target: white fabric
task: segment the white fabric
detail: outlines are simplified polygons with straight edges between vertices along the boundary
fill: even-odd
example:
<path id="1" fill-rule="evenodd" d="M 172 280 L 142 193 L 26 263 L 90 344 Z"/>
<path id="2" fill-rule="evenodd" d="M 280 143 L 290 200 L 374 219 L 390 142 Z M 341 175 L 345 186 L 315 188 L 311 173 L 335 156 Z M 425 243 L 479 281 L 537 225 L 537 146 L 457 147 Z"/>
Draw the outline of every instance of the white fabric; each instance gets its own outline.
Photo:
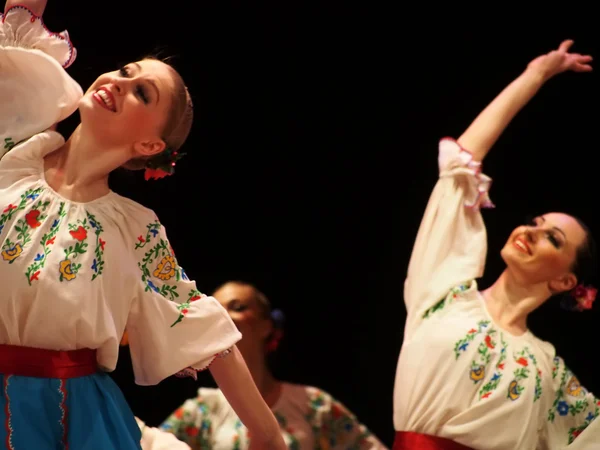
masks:
<path id="1" fill-rule="evenodd" d="M 75 58 L 76 52 L 69 39 L 67 33 L 52 33 L 45 28 L 41 18 L 35 16 L 24 7 L 17 6 L 10 9 L 5 16 L 0 14 L 0 97 L 2 104 L 0 111 L 0 158 L 16 143 L 46 129 L 70 116 L 78 108 L 78 102 L 82 95 L 82 89 L 63 69 L 71 64 Z"/>
<path id="2" fill-rule="evenodd" d="M 193 281 L 188 280 L 175 258 L 164 229 L 152 211 L 112 192 L 103 197 L 88 203 L 73 202 L 61 197 L 44 180 L 43 157 L 62 146 L 65 140 L 57 133 L 49 131 L 36 134 L 11 149 L 0 161 L 0 343 L 59 350 L 86 348 L 98 349 L 98 366 L 108 371 L 115 369 L 122 332 L 127 328 L 137 384 L 150 385 L 189 367 L 205 369 L 215 357 L 233 346 L 241 336 L 225 309 L 214 299 L 201 294 Z M 56 70 L 35 81 L 42 85 L 19 91 L 20 98 L 3 104 L 2 108 L 11 111 L 18 100 L 44 111 L 41 117 L 34 117 L 38 131 L 42 124 L 50 124 L 58 117 L 60 108 L 53 104 L 59 96 L 48 93 L 46 80 L 52 78 L 51 87 L 68 85 L 70 78 L 59 65 Z M 8 60 L 19 66 L 12 74 L 29 73 L 41 59 L 38 50 L 22 50 L 22 58 L 13 60 L 14 50 L 0 46 L 0 67 Z M 8 11 L 5 23 L 28 20 L 20 26 L 37 26 L 37 19 L 32 22 L 27 11 L 18 8 Z M 75 108 L 80 98 L 71 92 L 63 97 L 71 102 L 62 109 L 68 111 Z M 18 86 L 20 79 L 5 80 Z"/>
<path id="3" fill-rule="evenodd" d="M 137 422 L 142 434 L 141 444 L 142 450 L 190 450 L 189 446 L 183 442 L 175 438 L 173 434 L 165 432 L 157 428 L 147 426 L 143 421 L 136 417 Z"/>
<path id="4" fill-rule="evenodd" d="M 282 436 L 290 450 L 311 450 L 315 449 L 330 450 L 386 450 L 386 447 L 339 402 L 323 391 L 313 387 L 283 383 L 280 397 L 272 409 L 280 424 Z M 247 450 L 249 443 L 248 432 L 220 390 L 216 389 L 200 388 L 197 398 L 188 400 L 161 425 L 162 429 L 171 433 L 189 445 L 194 450 Z"/>
<path id="5" fill-rule="evenodd" d="M 486 231 L 478 206 L 492 206 L 487 193 L 491 180 L 480 173 L 479 164 L 453 140 L 445 139 L 440 142 L 439 153 L 440 177 L 429 200 L 414 247 L 405 284 L 405 299 L 407 314 L 405 337 L 397 368 L 394 397 L 394 424 L 397 431 L 413 431 L 448 438 L 478 450 L 556 450 L 565 448 L 574 441 L 580 446 L 600 440 L 599 432 L 590 430 L 577 437 L 600 413 L 598 399 L 581 387 L 562 359 L 558 358 L 552 345 L 537 338 L 530 331 L 521 336 L 514 336 L 498 327 L 490 317 L 474 279 L 482 275 L 487 251 Z"/>

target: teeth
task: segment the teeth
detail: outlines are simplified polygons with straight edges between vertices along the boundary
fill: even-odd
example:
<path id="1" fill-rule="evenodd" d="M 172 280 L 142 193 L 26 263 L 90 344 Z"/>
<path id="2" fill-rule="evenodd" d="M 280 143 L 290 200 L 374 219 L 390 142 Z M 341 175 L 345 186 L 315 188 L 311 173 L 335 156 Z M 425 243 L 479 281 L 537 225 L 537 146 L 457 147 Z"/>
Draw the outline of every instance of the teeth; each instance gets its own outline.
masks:
<path id="1" fill-rule="evenodd" d="M 97 92 L 100 97 L 108 107 L 109 109 L 114 110 L 114 106 L 108 94 L 103 90 L 100 90 Z"/>
<path id="2" fill-rule="evenodd" d="M 526 247 L 522 241 L 518 240 L 516 240 L 515 243 L 517 246 L 527 252 L 528 252 L 528 248 Z"/>

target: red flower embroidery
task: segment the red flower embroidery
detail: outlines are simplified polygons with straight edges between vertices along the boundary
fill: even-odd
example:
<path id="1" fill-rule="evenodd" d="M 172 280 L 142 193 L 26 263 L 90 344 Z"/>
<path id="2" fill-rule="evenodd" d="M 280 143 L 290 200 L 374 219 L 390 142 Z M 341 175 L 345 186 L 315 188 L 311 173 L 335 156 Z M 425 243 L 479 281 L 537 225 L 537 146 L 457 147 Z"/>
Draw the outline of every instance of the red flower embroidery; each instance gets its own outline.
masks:
<path id="1" fill-rule="evenodd" d="M 28 225 L 32 228 L 36 228 L 40 226 L 41 222 L 38 221 L 38 217 L 40 216 L 40 211 L 35 209 L 30 211 L 30 212 L 26 214 L 25 219 Z"/>
<path id="2" fill-rule="evenodd" d="M 6 213 L 12 210 L 18 208 L 15 205 L 11 204 L 9 204 L 5 210 L 4 209 L 3 213 Z"/>
<path id="3" fill-rule="evenodd" d="M 87 232 L 85 228 L 81 226 L 80 226 L 75 230 L 73 232 L 73 230 L 69 232 L 73 238 L 81 242 L 81 241 L 85 240 L 87 236 Z"/>
<path id="4" fill-rule="evenodd" d="M 494 349 L 495 346 L 494 345 L 491 341 L 491 337 L 488 335 L 486 335 L 485 340 L 486 346 L 491 349 Z"/>
<path id="5" fill-rule="evenodd" d="M 519 364 L 523 366 L 528 366 L 528 362 L 526 358 L 522 357 L 515 361 Z"/>

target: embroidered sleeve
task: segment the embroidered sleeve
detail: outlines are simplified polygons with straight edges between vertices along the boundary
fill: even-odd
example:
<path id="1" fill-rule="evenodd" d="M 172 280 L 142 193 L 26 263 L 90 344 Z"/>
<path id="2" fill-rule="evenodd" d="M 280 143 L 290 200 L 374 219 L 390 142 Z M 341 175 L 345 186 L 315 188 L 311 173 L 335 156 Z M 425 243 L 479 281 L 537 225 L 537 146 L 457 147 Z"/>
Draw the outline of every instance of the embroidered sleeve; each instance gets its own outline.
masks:
<path id="1" fill-rule="evenodd" d="M 193 448 L 209 449 L 213 447 L 211 442 L 212 424 L 211 415 L 209 406 L 202 396 L 198 396 L 197 398 L 188 400 L 174 412 L 161 424 L 159 428 L 164 431 L 172 434 L 179 440 L 189 445 Z"/>
<path id="2" fill-rule="evenodd" d="M 472 155 L 452 139 L 441 139 L 439 146 L 439 178 L 433 190 L 420 225 L 412 253 L 405 282 L 404 297 L 407 310 L 407 321 L 404 333 L 409 336 L 422 318 L 424 312 L 442 299 L 452 287 L 482 276 L 487 249 L 486 232 L 479 208 L 493 206 L 487 194 L 492 180 L 481 172 L 481 164 L 472 160 Z"/>
<path id="3" fill-rule="evenodd" d="M 148 224 L 131 243 L 136 258 L 139 271 L 139 293 L 134 302 L 127 324 L 132 360 L 137 383 L 142 385 L 155 384 L 173 374 L 196 376 L 196 371 L 206 369 L 216 357 L 228 354 L 235 343 L 241 339 L 241 335 L 226 311 L 216 299 L 204 295 L 198 290 L 195 282 L 189 279 L 176 259 L 163 226 L 156 219 Z"/>
<path id="4" fill-rule="evenodd" d="M 548 437 L 548 450 L 571 448 L 592 448 L 585 446 L 600 442 L 600 427 L 595 422 L 600 412 L 600 400 L 585 389 L 560 357 L 555 357 L 552 375 L 555 389 L 553 403 L 547 413 Z M 593 423 L 595 427 L 589 426 Z"/>
<path id="5" fill-rule="evenodd" d="M 343 450 L 349 449 L 356 450 L 386 450 L 386 448 L 345 406 L 325 392 L 314 388 L 307 388 L 309 403 L 309 413 L 307 417 L 315 436 L 315 448 L 322 450 L 336 449 Z"/>
<path id="6" fill-rule="evenodd" d="M 76 111 L 83 92 L 79 84 L 72 79 L 64 69 L 74 63 L 76 52 L 67 33 L 53 33 L 46 28 L 41 17 L 36 16 L 24 6 L 14 6 L 7 11 L 5 15 L 0 14 L 0 56 L 2 76 L 0 82 L 0 96 L 2 103 L 0 110 L 0 158 L 17 144 L 63 120 Z"/>

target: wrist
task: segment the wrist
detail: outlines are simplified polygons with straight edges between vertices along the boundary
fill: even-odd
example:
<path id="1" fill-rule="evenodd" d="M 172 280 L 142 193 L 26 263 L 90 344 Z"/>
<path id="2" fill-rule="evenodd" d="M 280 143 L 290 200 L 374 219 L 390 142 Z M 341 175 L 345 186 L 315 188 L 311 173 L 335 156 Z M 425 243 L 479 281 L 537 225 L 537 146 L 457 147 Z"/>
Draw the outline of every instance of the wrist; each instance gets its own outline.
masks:
<path id="1" fill-rule="evenodd" d="M 525 77 L 531 84 L 541 85 L 550 79 L 554 74 L 541 70 L 538 68 L 528 67 L 521 76 Z"/>

